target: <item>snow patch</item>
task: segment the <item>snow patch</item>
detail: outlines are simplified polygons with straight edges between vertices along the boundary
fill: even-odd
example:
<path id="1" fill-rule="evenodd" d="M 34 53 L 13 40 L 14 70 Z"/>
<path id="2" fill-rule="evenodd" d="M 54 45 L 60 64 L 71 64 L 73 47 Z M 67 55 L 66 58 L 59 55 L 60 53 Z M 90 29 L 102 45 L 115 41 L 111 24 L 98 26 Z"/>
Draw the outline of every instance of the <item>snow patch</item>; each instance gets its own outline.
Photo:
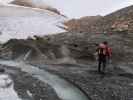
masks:
<path id="1" fill-rule="evenodd" d="M 9 76 L 10 75 L 2 74 L 0 76 L 0 100 L 21 100 L 18 96 L 14 89 L 14 85 L 13 82 Z"/>
<path id="2" fill-rule="evenodd" d="M 5 42 L 9 40 L 10 39 L 16 38 L 17 39 L 25 39 L 29 37 L 33 37 L 35 35 L 42 36 L 50 34 L 55 34 L 64 32 L 66 31 L 62 28 L 60 28 L 64 26 L 61 23 L 65 21 L 66 19 L 66 18 L 62 16 L 55 13 L 51 12 L 47 10 L 43 10 L 35 8 L 22 7 L 18 6 L 10 5 L 6 6 L 4 5 L 0 5 L 0 31 L 2 34 L 0 36 L 0 42 Z M 62 25 L 61 26 L 61 27 L 58 26 Z"/>
<path id="3" fill-rule="evenodd" d="M 27 94 L 31 97 L 33 97 L 32 93 L 28 90 L 27 89 Z"/>

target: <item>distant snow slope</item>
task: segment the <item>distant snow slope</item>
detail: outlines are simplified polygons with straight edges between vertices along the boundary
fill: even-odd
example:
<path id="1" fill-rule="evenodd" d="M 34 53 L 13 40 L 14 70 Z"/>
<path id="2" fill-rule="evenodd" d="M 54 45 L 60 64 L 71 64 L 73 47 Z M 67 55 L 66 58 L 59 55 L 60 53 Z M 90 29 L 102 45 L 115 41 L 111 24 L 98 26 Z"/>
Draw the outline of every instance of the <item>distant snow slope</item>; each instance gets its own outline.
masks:
<path id="1" fill-rule="evenodd" d="M 58 14 L 61 14 L 60 11 L 57 11 L 59 10 L 50 6 L 45 2 L 43 1 L 45 0 L 11 0 L 13 1 L 9 2 L 11 4 L 23 6 L 28 7 L 36 8 L 45 9 L 49 10 Z"/>
<path id="2" fill-rule="evenodd" d="M 0 42 L 5 42 L 10 39 L 15 38 L 20 39 L 24 39 L 28 37 L 31 37 L 35 35 L 43 36 L 43 35 L 59 33 L 64 32 L 66 31 L 58 27 L 58 26 L 62 24 L 60 23 L 66 20 L 66 18 L 62 16 L 55 13 L 51 12 L 47 10 L 35 8 L 24 7 L 12 5 L 0 5 L 0 34 L 1 32 L 0 38 Z"/>

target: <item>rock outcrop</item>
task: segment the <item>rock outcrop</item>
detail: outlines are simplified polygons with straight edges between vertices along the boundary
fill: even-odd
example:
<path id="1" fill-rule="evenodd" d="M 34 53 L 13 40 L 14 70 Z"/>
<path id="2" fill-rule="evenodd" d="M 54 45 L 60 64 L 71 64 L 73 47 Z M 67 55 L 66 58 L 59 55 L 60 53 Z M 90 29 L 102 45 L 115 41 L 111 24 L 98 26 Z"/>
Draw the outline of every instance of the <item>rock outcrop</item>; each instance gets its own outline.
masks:
<path id="1" fill-rule="evenodd" d="M 133 40 L 133 34 L 114 34 L 110 35 L 104 34 L 100 34 L 76 33 L 71 33 L 67 32 L 69 33 L 64 33 L 60 34 L 47 36 L 43 37 L 37 37 L 37 35 L 34 39 L 20 40 L 14 39 L 9 41 L 5 44 L 3 46 L 1 50 L 1 55 L 4 55 L 5 50 L 6 51 L 11 52 L 10 59 L 14 58 L 15 59 L 24 59 L 24 57 L 28 54 L 28 57 L 26 57 L 27 62 L 28 61 L 41 61 L 45 63 L 74 63 L 78 62 L 81 63 L 91 61 L 95 61 L 95 56 L 94 54 L 97 47 L 97 44 L 104 41 L 108 41 L 110 43 L 109 44 L 113 50 L 113 55 L 112 60 L 116 62 L 120 62 L 124 61 L 125 62 L 129 62 L 133 60 L 133 49 L 132 42 L 133 44 L 132 38 Z M 2 58 L 7 57 L 9 56 L 2 56 Z M 29 51 L 30 53 L 29 55 L 28 53 Z M 64 47 L 65 49 L 65 50 L 63 49 Z"/>

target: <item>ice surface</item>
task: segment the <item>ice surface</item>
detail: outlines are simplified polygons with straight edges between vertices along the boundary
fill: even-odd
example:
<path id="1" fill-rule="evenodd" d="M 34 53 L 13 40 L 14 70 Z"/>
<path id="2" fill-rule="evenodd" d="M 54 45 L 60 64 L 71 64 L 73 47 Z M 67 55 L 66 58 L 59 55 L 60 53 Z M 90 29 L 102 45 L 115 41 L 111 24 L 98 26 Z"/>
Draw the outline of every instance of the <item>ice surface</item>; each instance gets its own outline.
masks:
<path id="1" fill-rule="evenodd" d="M 62 16 L 55 13 L 51 12 L 47 10 L 44 10 L 36 8 L 23 7 L 19 6 L 11 5 L 0 5 L 0 38 L 0 42 L 5 42 L 10 39 L 14 38 L 19 39 L 25 39 L 32 36 L 37 35 L 41 36 L 49 34 L 54 34 L 58 33 L 65 32 L 65 30 L 59 27 L 57 27 L 61 25 L 61 27 L 64 25 L 60 24 L 66 20 L 66 18 Z"/>
<path id="2" fill-rule="evenodd" d="M 14 91 L 14 86 L 13 82 L 9 76 L 5 74 L 0 74 L 0 100 L 21 100 L 18 96 L 15 90 Z"/>

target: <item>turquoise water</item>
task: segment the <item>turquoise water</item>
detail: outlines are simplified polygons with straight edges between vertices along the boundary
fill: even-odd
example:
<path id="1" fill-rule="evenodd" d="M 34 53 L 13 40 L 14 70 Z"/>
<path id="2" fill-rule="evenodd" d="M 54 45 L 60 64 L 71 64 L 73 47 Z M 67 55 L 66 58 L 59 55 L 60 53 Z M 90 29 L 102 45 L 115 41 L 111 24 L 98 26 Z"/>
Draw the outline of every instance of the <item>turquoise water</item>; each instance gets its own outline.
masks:
<path id="1" fill-rule="evenodd" d="M 0 64 L 5 65 L 12 67 L 20 68 L 21 70 L 30 74 L 34 77 L 35 77 L 44 82 L 48 84 L 53 88 L 60 99 L 65 100 L 88 100 L 88 99 L 85 94 L 84 94 L 77 88 L 73 85 L 63 79 L 62 79 L 59 77 L 44 70 L 42 70 L 34 66 L 26 64 L 27 63 L 22 62 L 10 61 L 0 60 Z"/>

